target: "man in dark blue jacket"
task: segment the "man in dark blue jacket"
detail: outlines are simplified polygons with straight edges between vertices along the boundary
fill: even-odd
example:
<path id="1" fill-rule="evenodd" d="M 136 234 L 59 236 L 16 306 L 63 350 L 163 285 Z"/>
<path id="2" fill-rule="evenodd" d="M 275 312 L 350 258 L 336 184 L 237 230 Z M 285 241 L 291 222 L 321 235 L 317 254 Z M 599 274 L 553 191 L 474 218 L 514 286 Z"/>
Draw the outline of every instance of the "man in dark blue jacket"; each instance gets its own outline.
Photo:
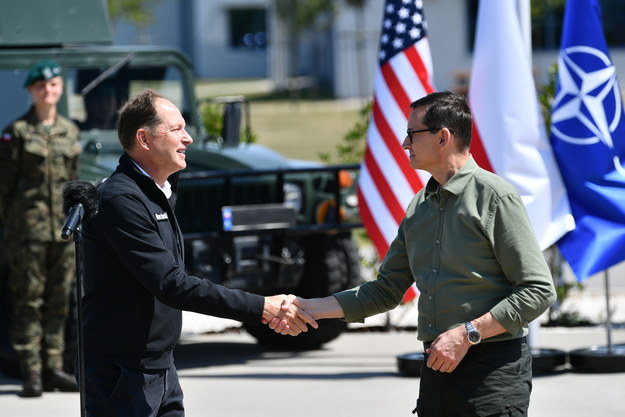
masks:
<path id="1" fill-rule="evenodd" d="M 185 121 L 175 105 L 154 91 L 145 90 L 122 107 L 119 112 L 118 135 L 124 151 L 116 170 L 98 189 L 98 212 L 84 223 L 84 296 L 83 301 L 85 368 L 85 403 L 88 416 L 184 416 L 182 394 L 173 360 L 172 351 L 180 336 L 182 320 L 181 309 L 252 323 L 267 323 L 275 317 L 283 317 L 282 324 L 275 330 L 293 335 L 307 330 L 306 323 L 317 326 L 313 319 L 293 305 L 286 312 L 279 307 L 286 296 L 265 297 L 223 287 L 185 273 L 182 235 L 174 214 L 175 193 L 177 172 L 186 167 L 185 150 L 193 141 L 185 129 Z"/>

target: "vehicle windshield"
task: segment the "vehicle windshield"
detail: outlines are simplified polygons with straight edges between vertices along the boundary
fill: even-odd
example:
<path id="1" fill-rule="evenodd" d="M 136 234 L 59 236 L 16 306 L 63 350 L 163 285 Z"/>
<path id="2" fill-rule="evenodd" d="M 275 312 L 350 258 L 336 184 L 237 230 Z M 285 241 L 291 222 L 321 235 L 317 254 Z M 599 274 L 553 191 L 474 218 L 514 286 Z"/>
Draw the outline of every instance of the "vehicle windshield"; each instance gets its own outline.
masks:
<path id="1" fill-rule="evenodd" d="M 117 110 L 127 99 L 145 88 L 150 88 L 159 92 L 172 101 L 181 111 L 188 125 L 192 125 L 190 98 L 186 93 L 182 71 L 175 66 L 141 67 L 125 65 L 104 76 L 101 75 L 111 68 L 74 68 L 65 66 L 62 71 L 65 82 L 65 96 L 63 102 L 59 104 L 61 112 L 66 115 L 78 125 L 82 131 L 96 130 L 111 130 L 115 128 Z M 13 97 L 12 101 L 4 100 L 0 104 L 0 125 L 5 126 L 25 112 L 30 104 L 30 97 L 22 86 L 29 69 L 0 69 L 0 82 L 6 97 Z"/>
<path id="2" fill-rule="evenodd" d="M 83 90 L 94 81 L 106 69 L 71 69 L 65 72 L 68 97 L 68 116 L 77 123 L 82 130 L 99 129 L 115 129 L 116 113 L 120 106 L 130 97 L 147 88 L 155 89 L 173 102 L 180 110 L 189 124 L 189 100 L 184 93 L 184 87 L 181 73 L 176 67 L 123 67 L 97 83 L 82 95 Z"/>

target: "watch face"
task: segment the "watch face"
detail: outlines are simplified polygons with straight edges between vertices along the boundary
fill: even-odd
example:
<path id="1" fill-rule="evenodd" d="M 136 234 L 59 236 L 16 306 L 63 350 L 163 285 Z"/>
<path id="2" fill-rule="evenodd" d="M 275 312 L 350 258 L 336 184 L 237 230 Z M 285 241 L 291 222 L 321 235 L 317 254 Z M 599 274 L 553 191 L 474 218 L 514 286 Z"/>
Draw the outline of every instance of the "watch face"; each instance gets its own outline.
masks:
<path id="1" fill-rule="evenodd" d="M 476 331 L 472 331 L 468 332 L 468 340 L 472 343 L 478 343 L 480 340 L 480 334 Z"/>

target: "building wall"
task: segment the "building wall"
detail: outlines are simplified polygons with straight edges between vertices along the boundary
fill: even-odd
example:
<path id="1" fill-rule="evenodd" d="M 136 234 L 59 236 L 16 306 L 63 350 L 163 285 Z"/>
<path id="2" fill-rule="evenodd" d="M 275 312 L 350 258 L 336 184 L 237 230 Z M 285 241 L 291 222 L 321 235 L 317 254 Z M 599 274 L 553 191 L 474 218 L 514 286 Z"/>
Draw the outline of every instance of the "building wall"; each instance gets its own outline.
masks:
<path id="1" fill-rule="evenodd" d="M 334 33 L 334 92 L 339 97 L 365 97 L 371 94 L 373 87 L 373 81 L 377 67 L 377 59 L 384 4 L 385 0 L 368 0 L 362 10 L 343 5 L 341 12 L 337 17 Z"/>
<path id="2" fill-rule="evenodd" d="M 262 78 L 268 76 L 268 65 L 267 52 L 242 49 L 232 49 L 229 44 L 228 12 L 229 8 L 256 7 L 267 7 L 269 0 L 194 0 L 193 3 L 196 8 L 193 15 L 194 39 L 193 53 L 197 76 L 201 78 L 241 78 L 258 77 Z"/>
<path id="3" fill-rule="evenodd" d="M 433 65 L 435 88 L 439 90 L 463 88 L 458 78 L 469 79 L 472 60 L 471 46 L 467 38 L 468 29 L 467 6 L 465 0 L 423 0 L 425 17 L 428 24 L 429 36 Z M 367 39 L 364 56 L 359 56 L 353 41 L 349 44 L 344 34 L 354 30 L 354 10 L 345 10 L 337 21 L 336 34 L 336 62 L 335 86 L 337 97 L 365 96 L 372 93 L 374 72 L 377 66 L 376 57 L 385 0 L 367 0 L 365 23 L 361 27 Z M 549 67 L 557 61 L 558 50 L 533 51 L 533 64 L 537 85 L 547 82 Z M 623 86 L 625 82 L 625 48 L 611 48 L 610 53 L 617 72 L 617 76 Z"/>
<path id="4" fill-rule="evenodd" d="M 140 29 L 126 22 L 113 22 L 114 44 L 148 44 L 174 46 L 183 50 L 193 60 L 195 75 L 199 78 L 262 78 L 268 76 L 268 65 L 267 52 L 257 52 L 249 50 L 231 48 L 229 44 L 228 10 L 234 8 L 267 7 L 271 0 L 165 0 L 156 4 L 154 11 L 154 21 L 149 27 Z"/>
<path id="5" fill-rule="evenodd" d="M 271 0 L 164 0 L 156 5 L 154 25 L 141 31 L 123 22 L 116 22 L 113 30 L 115 43 L 162 44 L 176 46 L 184 50 L 193 59 L 196 75 L 200 78 L 270 78 L 278 89 L 287 86 L 288 62 L 286 34 L 273 13 Z M 369 96 L 373 88 L 373 80 L 377 66 L 377 54 L 385 0 L 367 0 L 363 15 L 340 0 L 340 12 L 330 33 L 303 36 L 299 57 L 300 63 L 295 75 L 315 75 L 321 83 L 334 89 L 335 95 L 340 98 Z M 423 0 L 433 63 L 435 88 L 439 90 L 463 88 L 459 79 L 468 80 L 472 59 L 468 36 L 467 4 L 465 0 Z M 262 53 L 233 49 L 229 46 L 228 31 L 228 10 L 234 7 L 267 7 L 267 29 L 270 39 L 269 49 Z M 558 50 L 533 52 L 534 72 L 539 85 L 547 81 L 548 69 L 557 59 Z M 610 52 L 620 80 L 625 80 L 625 48 L 611 48 Z"/>
<path id="6" fill-rule="evenodd" d="M 343 7 L 336 24 L 334 41 L 336 46 L 335 91 L 338 97 L 363 97 L 371 94 L 377 65 L 377 57 L 385 0 L 368 0 L 361 16 L 355 8 Z M 456 73 L 465 74 L 470 68 L 471 56 L 466 42 L 467 23 L 465 2 L 461 0 L 424 0 L 424 12 L 428 28 L 428 34 L 431 50 L 433 66 L 433 76 L 436 89 L 453 89 L 457 86 Z"/>

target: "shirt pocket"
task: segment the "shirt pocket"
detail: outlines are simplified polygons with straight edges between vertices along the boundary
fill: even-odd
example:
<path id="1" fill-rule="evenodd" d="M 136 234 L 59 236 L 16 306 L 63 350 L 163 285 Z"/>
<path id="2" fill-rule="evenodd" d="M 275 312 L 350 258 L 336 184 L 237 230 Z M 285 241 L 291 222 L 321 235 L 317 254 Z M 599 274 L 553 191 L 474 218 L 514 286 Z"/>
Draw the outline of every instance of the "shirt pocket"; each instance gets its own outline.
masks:
<path id="1" fill-rule="evenodd" d="M 48 144 L 44 137 L 37 135 L 33 135 L 27 139 L 29 140 L 24 140 L 24 152 L 29 155 L 38 159 L 43 159 L 47 157 L 48 153 Z"/>
<path id="2" fill-rule="evenodd" d="M 77 176 L 77 159 L 81 152 L 81 146 L 77 141 L 69 139 L 65 137 L 60 137 L 62 138 L 53 141 L 52 152 L 52 157 L 54 166 L 53 175 L 53 179 L 59 181 L 65 181 L 73 179 Z"/>

